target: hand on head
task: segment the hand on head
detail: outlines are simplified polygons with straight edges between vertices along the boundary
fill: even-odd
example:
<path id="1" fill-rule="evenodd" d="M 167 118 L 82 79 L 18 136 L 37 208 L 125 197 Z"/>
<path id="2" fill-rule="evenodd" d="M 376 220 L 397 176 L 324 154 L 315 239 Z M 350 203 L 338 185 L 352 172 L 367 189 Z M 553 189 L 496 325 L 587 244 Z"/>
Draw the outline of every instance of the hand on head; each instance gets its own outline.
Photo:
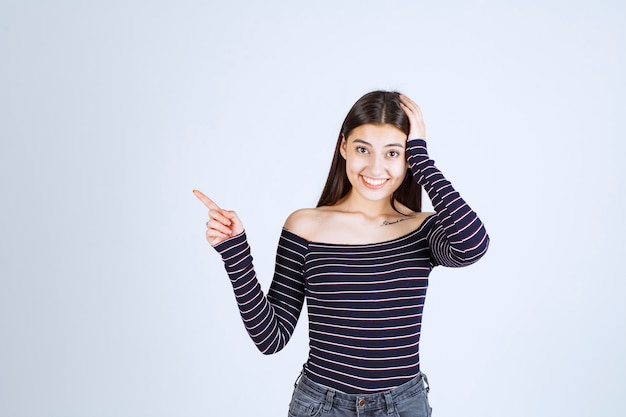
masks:
<path id="1" fill-rule="evenodd" d="M 243 232 L 243 226 L 235 211 L 225 210 L 221 208 L 208 197 L 198 190 L 193 190 L 194 195 L 208 208 L 209 219 L 206 223 L 207 228 L 206 233 L 206 239 L 213 247 L 224 241 Z"/>
<path id="2" fill-rule="evenodd" d="M 400 94 L 401 106 L 404 111 L 409 119 L 410 125 L 410 129 L 408 139 L 425 139 L 425 126 L 421 110 L 418 105 L 405 95 Z"/>

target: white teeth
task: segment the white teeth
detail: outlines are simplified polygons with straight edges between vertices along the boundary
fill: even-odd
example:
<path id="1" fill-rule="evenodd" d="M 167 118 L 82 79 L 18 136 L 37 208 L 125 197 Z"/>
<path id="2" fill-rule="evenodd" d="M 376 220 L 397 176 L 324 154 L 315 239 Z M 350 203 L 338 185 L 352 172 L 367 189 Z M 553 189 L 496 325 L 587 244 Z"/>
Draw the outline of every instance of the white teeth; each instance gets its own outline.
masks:
<path id="1" fill-rule="evenodd" d="M 386 182 L 386 179 L 375 179 L 367 177 L 364 176 L 363 178 L 366 183 L 374 186 L 378 186 L 381 185 Z"/>

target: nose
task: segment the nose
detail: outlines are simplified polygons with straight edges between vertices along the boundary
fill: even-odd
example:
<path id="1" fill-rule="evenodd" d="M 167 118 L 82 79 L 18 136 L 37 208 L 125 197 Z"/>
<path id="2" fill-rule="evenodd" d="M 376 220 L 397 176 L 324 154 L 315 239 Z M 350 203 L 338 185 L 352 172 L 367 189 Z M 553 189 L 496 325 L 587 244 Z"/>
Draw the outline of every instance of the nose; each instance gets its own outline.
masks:
<path id="1" fill-rule="evenodd" d="M 384 161 L 383 157 L 379 156 L 375 156 L 372 160 L 371 168 L 372 176 L 377 177 L 384 173 Z"/>

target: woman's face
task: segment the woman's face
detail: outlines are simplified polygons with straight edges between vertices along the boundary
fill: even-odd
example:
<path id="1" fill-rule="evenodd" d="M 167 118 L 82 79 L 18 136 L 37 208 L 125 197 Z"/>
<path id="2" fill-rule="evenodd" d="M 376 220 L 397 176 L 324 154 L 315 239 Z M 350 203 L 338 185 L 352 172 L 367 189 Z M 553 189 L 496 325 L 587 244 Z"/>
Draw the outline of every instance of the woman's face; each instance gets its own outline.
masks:
<path id="1" fill-rule="evenodd" d="M 346 161 L 346 173 L 354 191 L 369 200 L 379 200 L 390 197 L 395 190 L 401 185 L 405 177 L 407 167 L 405 151 L 406 147 L 407 135 L 401 130 L 392 125 L 386 124 L 380 125 L 366 124 L 357 127 L 350 133 L 348 137 L 343 139 L 340 150 L 342 155 Z"/>

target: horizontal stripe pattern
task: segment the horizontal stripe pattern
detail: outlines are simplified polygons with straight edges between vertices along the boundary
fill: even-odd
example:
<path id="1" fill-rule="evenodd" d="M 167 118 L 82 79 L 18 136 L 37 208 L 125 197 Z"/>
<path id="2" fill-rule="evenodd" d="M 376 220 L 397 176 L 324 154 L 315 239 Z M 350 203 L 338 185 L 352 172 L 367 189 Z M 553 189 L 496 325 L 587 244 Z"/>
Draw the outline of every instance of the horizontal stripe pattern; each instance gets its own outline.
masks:
<path id="1" fill-rule="evenodd" d="M 487 250 L 489 243 L 489 238 L 483 224 L 472 209 L 465 202 L 451 184 L 435 166 L 434 161 L 428 157 L 426 143 L 423 139 L 414 139 L 407 142 L 407 159 L 415 180 L 426 190 L 436 212 L 437 222 L 429 238 L 429 242 L 434 265 L 440 265 L 452 267 L 459 267 L 469 265 L 475 262 L 483 256 Z"/>
<path id="2" fill-rule="evenodd" d="M 254 268 L 245 232 L 217 245 L 232 283 L 243 322 L 251 338 L 262 353 L 270 354 L 281 350 L 291 337 L 306 298 L 308 307 L 310 350 L 305 369 L 309 378 L 315 382 L 348 393 L 367 393 L 384 391 L 408 381 L 419 373 L 419 346 L 422 316 L 430 270 L 437 265 L 457 267 L 472 264 L 487 251 L 489 239 L 480 220 L 436 168 L 427 155 L 424 140 L 410 140 L 407 147 L 409 165 L 417 182 L 425 188 L 437 213 L 427 218 L 417 230 L 391 241 L 372 244 L 351 245 L 310 242 L 283 228 L 277 249 L 275 274 L 266 298 L 261 290 Z"/>
<path id="3" fill-rule="evenodd" d="M 419 338 L 421 330 L 421 320 L 431 266 L 427 237 L 431 219 L 409 235 L 387 242 L 363 245 L 343 245 L 309 242 L 304 268 L 305 290 L 309 315 L 310 353 L 305 367 L 308 377 L 318 383 L 346 392 L 375 392 L 399 385 L 419 373 Z"/>

